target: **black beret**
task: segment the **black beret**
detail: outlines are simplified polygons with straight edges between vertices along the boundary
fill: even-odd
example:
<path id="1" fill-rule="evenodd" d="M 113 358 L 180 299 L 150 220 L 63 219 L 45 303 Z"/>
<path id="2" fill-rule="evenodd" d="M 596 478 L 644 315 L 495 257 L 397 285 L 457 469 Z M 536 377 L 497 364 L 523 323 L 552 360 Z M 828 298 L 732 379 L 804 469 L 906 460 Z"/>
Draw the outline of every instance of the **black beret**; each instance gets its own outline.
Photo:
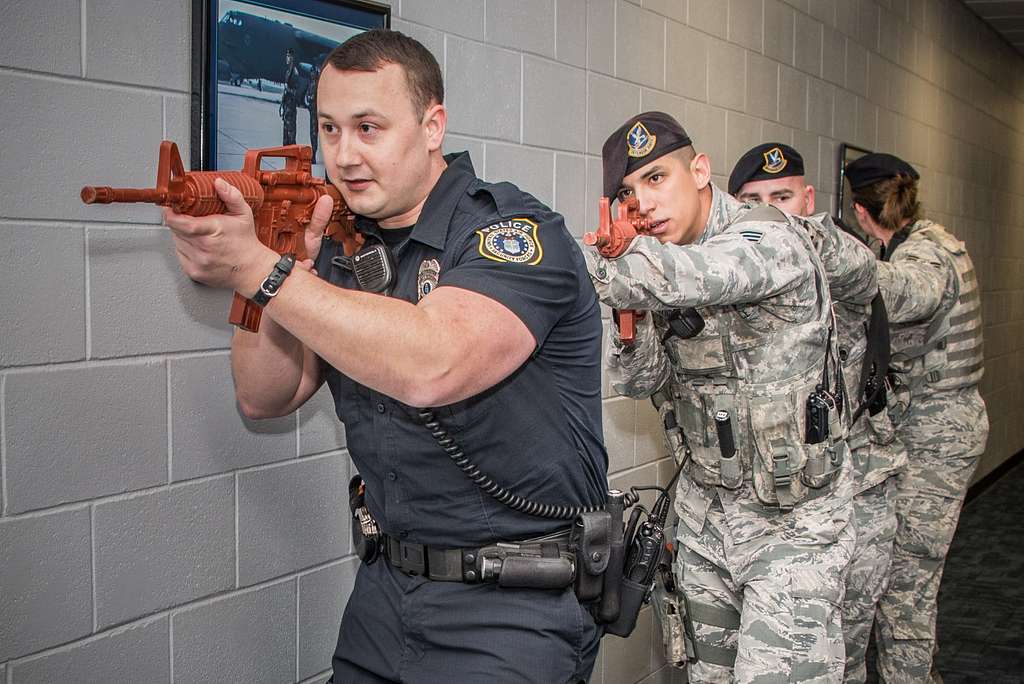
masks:
<path id="1" fill-rule="evenodd" d="M 745 183 L 750 182 L 805 175 L 803 157 L 792 147 L 783 143 L 769 142 L 754 147 L 741 156 L 737 162 L 728 180 L 728 194 L 736 195 Z"/>
<path id="2" fill-rule="evenodd" d="M 645 112 L 632 117 L 611 135 L 604 144 L 602 152 L 603 158 L 603 195 L 613 199 L 621 187 L 623 178 L 639 168 L 670 152 L 692 144 L 691 140 L 681 125 L 671 116 L 662 112 Z"/>
<path id="3" fill-rule="evenodd" d="M 869 153 L 846 165 L 844 173 L 852 188 L 856 189 L 900 175 L 906 175 L 915 180 L 919 179 L 919 174 L 910 164 L 895 156 L 885 153 Z"/>

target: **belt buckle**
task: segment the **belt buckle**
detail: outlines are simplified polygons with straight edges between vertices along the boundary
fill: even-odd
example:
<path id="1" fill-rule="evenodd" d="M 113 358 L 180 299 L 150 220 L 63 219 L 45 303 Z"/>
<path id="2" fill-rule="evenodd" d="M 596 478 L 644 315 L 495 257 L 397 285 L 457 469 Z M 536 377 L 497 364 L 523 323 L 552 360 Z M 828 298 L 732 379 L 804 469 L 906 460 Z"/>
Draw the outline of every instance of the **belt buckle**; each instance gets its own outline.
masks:
<path id="1" fill-rule="evenodd" d="M 415 576 L 420 575 L 425 576 L 427 572 L 427 567 L 425 547 L 421 544 L 405 542 L 399 542 L 399 557 L 398 561 L 400 569 L 407 574 Z"/>

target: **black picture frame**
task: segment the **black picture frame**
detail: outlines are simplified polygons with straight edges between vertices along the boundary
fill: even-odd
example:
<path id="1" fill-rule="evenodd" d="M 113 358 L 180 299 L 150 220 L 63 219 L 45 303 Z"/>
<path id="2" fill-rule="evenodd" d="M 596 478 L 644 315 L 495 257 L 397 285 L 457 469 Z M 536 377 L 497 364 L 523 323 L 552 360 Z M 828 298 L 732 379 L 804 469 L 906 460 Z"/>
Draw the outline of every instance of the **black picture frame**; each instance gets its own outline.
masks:
<path id="1" fill-rule="evenodd" d="M 191 126 L 190 137 L 190 165 L 193 170 L 236 169 L 241 167 L 241 154 L 235 155 L 236 148 L 270 147 L 282 144 L 282 134 L 272 135 L 268 119 L 270 112 L 283 110 L 280 99 L 284 89 L 274 78 L 274 61 L 280 64 L 277 71 L 283 79 L 286 69 L 285 50 L 291 48 L 307 85 L 311 66 L 334 45 L 359 32 L 373 28 L 390 28 L 390 7 L 371 0 L 192 0 Z M 303 124 L 299 124 L 296 142 L 303 143 Z M 306 139 L 310 136 L 307 113 L 303 118 Z M 283 119 L 277 115 L 278 127 Z"/>
<path id="2" fill-rule="evenodd" d="M 861 231 L 856 221 L 851 202 L 852 191 L 845 176 L 845 168 L 848 164 L 865 155 L 873 152 L 870 150 L 844 142 L 839 145 L 838 160 L 836 202 L 836 218 L 838 223 L 856 231 Z"/>

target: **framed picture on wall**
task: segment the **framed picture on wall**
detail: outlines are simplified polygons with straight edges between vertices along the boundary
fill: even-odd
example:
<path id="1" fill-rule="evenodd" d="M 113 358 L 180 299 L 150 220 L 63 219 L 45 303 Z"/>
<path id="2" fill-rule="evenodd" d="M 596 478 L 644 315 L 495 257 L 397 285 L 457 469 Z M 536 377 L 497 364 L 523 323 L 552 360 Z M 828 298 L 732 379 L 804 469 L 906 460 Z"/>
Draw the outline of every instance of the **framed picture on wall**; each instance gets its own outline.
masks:
<path id="1" fill-rule="evenodd" d="M 193 0 L 191 143 L 191 165 L 194 170 L 240 169 L 246 149 L 299 143 L 313 146 L 316 173 L 321 174 L 315 115 L 315 86 L 323 61 L 335 46 L 364 30 L 390 27 L 390 7 L 367 0 Z M 267 160 L 268 169 L 277 160 Z"/>
<path id="2" fill-rule="evenodd" d="M 846 143 L 841 143 L 839 147 L 837 178 L 837 220 L 840 224 L 864 237 L 864 233 L 859 227 L 852 205 L 852 191 L 848 181 L 845 176 L 845 166 L 872 151 Z"/>

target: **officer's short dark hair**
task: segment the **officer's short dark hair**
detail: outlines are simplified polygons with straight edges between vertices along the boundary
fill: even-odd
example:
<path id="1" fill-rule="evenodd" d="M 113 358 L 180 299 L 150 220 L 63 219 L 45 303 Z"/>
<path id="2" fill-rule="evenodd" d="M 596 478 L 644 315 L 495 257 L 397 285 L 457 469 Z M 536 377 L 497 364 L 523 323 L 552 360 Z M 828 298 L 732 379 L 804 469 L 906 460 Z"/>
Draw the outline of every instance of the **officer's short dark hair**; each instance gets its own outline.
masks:
<path id="1" fill-rule="evenodd" d="M 396 31 L 385 29 L 375 29 L 353 36 L 333 50 L 326 61 L 337 70 L 376 71 L 389 63 L 403 67 L 415 110 L 421 116 L 432 104 L 444 104 L 444 86 L 440 68 L 436 60 L 429 50 L 416 40 Z"/>

